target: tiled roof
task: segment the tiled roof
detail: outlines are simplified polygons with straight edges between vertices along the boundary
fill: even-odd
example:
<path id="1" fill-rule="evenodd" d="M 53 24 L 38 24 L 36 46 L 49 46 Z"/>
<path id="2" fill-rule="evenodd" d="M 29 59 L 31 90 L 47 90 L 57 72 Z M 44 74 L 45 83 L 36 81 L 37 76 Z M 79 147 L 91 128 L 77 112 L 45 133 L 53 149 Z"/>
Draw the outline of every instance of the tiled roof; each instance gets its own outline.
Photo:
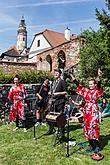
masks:
<path id="1" fill-rule="evenodd" d="M 16 46 L 11 46 L 13 47 L 10 47 L 7 51 L 2 53 L 3 55 L 13 57 L 21 56 L 17 50 Z"/>
<path id="2" fill-rule="evenodd" d="M 36 34 L 35 36 L 42 34 L 43 34 L 43 35 L 53 48 L 54 47 L 55 47 L 60 45 L 68 41 L 65 39 L 65 35 L 63 33 L 52 31 L 47 29 L 42 32 Z"/>

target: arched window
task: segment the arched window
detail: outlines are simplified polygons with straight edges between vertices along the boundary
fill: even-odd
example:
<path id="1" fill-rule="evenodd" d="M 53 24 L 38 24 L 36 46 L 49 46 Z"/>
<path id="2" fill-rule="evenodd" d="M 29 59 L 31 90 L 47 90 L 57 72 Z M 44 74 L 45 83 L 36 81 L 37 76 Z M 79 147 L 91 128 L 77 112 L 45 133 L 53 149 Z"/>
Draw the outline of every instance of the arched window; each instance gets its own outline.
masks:
<path id="1" fill-rule="evenodd" d="M 52 59 L 50 55 L 47 55 L 46 58 L 47 63 L 48 62 L 50 67 L 49 70 L 50 71 L 52 71 Z"/>
<path id="2" fill-rule="evenodd" d="M 64 69 L 64 68 L 66 64 L 66 59 L 64 51 L 60 50 L 57 56 L 58 68 L 60 68 Z"/>
<path id="3" fill-rule="evenodd" d="M 40 62 L 42 62 L 42 58 L 41 57 L 39 58 Z"/>

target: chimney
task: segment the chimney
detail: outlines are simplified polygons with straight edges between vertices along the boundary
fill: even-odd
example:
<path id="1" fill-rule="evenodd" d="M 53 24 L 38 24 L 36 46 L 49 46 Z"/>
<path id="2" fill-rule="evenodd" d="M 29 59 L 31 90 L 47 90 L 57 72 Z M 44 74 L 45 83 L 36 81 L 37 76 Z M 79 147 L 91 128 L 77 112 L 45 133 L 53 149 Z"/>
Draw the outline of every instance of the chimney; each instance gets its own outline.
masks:
<path id="1" fill-rule="evenodd" d="M 70 29 L 67 27 L 65 30 L 65 39 L 69 41 L 70 41 Z"/>

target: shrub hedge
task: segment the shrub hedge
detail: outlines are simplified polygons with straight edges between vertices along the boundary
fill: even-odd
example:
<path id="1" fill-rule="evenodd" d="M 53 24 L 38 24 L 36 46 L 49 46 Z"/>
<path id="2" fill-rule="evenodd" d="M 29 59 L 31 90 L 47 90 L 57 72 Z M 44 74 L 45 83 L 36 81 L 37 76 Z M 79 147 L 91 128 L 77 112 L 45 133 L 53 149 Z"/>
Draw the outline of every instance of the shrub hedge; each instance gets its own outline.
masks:
<path id="1" fill-rule="evenodd" d="M 54 79 L 53 75 L 49 72 L 41 71 L 34 71 L 30 70 L 32 71 L 25 71 L 17 73 L 18 74 L 20 78 L 20 82 L 24 84 L 34 84 L 43 82 L 47 77 L 49 80 L 53 80 Z M 13 79 L 15 75 L 14 73 L 12 74 L 4 74 L 2 70 L 0 68 L 0 84 L 11 84 L 13 83 Z M 104 90 L 104 94 L 110 101 L 110 80 L 108 79 L 106 79 L 102 78 L 102 85 Z M 72 95 L 71 94 L 73 90 L 74 92 L 76 89 L 76 85 L 71 81 L 73 80 L 69 79 L 65 76 L 66 84 L 66 86 L 68 94 Z M 83 84 L 87 84 L 86 85 L 88 84 L 88 80 L 86 79 L 87 80 L 80 78 L 80 82 Z"/>
<path id="2" fill-rule="evenodd" d="M 53 80 L 53 77 L 51 73 L 50 72 L 38 71 L 34 71 L 30 70 L 32 71 L 28 71 L 18 72 L 17 74 L 20 78 L 20 82 L 24 84 L 40 83 L 43 82 L 47 77 L 49 80 Z M 13 83 L 13 78 L 14 78 L 16 74 L 15 73 L 9 74 L 4 74 L 0 69 L 0 84 L 8 84 Z"/>

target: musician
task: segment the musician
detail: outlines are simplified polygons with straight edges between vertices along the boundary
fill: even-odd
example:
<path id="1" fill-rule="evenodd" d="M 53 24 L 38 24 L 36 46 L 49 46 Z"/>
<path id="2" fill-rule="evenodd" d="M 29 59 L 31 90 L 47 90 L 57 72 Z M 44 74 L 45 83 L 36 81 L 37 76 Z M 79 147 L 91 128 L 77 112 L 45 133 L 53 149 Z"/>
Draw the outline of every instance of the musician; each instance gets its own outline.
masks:
<path id="1" fill-rule="evenodd" d="M 61 70 L 61 77 L 63 80 L 64 74 L 65 61 L 64 57 L 60 56 L 57 61 L 58 63 L 58 69 Z"/>
<path id="2" fill-rule="evenodd" d="M 49 94 L 51 97 L 51 99 L 52 103 L 51 101 L 52 106 L 50 106 L 50 112 L 64 112 L 65 100 L 65 96 L 67 92 L 66 93 L 65 83 L 63 79 L 61 79 L 61 70 L 57 69 L 56 70 L 55 68 L 54 73 L 55 80 L 54 80 L 51 88 Z M 54 127 L 52 123 L 50 122 L 48 122 L 49 128 L 47 133 L 45 134 L 49 135 L 53 133 L 54 129 Z M 63 139 L 64 136 L 64 128 L 60 128 L 60 134 Z"/>
<path id="3" fill-rule="evenodd" d="M 48 97 L 48 93 L 50 89 L 49 84 L 49 80 L 47 79 L 45 80 L 44 81 L 40 87 L 39 92 L 35 95 L 39 98 L 38 99 L 36 106 L 36 117 L 37 121 L 35 125 L 35 126 L 44 125 L 44 123 L 42 121 L 44 116 L 44 112 L 47 106 Z"/>

